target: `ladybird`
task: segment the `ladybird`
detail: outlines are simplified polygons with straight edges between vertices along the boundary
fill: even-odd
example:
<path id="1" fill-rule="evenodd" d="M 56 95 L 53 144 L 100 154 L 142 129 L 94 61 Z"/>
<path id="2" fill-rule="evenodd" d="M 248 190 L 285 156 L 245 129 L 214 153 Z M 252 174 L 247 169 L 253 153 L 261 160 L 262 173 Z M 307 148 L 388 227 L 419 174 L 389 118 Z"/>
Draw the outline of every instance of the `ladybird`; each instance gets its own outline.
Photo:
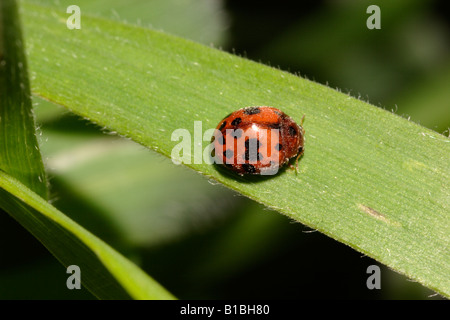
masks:
<path id="1" fill-rule="evenodd" d="M 302 126 L 304 117 L 300 126 L 293 119 L 277 108 L 265 106 L 257 107 L 248 107 L 237 110 L 226 117 L 218 124 L 212 139 L 214 150 L 213 155 L 216 163 L 221 164 L 232 171 L 240 175 L 273 175 L 291 159 L 296 157 L 296 163 L 298 168 L 298 158 L 304 153 L 304 136 L 305 132 Z"/>

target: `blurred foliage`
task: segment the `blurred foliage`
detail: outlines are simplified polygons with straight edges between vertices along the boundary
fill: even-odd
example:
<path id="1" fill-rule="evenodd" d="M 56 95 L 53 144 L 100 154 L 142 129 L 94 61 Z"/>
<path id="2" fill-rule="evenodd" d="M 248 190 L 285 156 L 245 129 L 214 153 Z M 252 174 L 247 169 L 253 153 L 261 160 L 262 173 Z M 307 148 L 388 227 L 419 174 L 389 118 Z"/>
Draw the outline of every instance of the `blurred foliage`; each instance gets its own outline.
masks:
<path id="1" fill-rule="evenodd" d="M 426 299 L 432 292 L 382 266 L 382 290 L 369 291 L 366 287 L 366 268 L 376 262 L 339 243 L 276 214 L 220 186 L 213 185 L 200 176 L 124 139 L 106 135 L 103 129 L 75 116 L 52 104 L 35 98 L 36 116 L 40 127 L 42 151 L 49 175 L 53 204 L 142 266 L 149 274 L 179 298 L 386 298 Z M 301 4 L 245 1 L 172 1 L 160 0 L 106 1 L 77 1 L 83 12 L 153 27 L 232 51 L 258 61 L 282 68 L 346 91 L 442 133 L 450 127 L 450 73 L 449 20 L 442 11 L 444 1 L 312 1 Z M 92 298 L 86 290 L 70 291 L 65 288 L 66 271 L 40 244 L 7 215 L 0 214 L 0 243 L 15 243 L 14 247 L 0 245 L 0 298 Z M 366 25 L 366 7 L 377 3 L 381 9 L 381 30 L 367 30 Z M 284 272 L 287 265 L 295 271 L 295 276 Z"/>

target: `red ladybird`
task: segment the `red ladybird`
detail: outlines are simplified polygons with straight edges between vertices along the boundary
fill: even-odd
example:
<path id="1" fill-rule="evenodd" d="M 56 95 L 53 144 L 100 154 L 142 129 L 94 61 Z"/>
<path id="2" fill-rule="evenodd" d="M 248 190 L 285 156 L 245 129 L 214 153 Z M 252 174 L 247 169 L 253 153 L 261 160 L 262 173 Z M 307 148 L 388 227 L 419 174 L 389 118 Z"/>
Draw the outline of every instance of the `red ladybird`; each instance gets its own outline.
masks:
<path id="1" fill-rule="evenodd" d="M 217 127 L 213 139 L 214 143 L 215 161 L 220 164 L 241 175 L 247 174 L 260 175 L 272 175 L 277 173 L 279 168 L 288 163 L 291 158 L 296 157 L 298 167 L 298 158 L 304 153 L 304 129 L 283 112 L 276 108 L 264 106 L 258 107 L 248 107 L 235 111 L 221 121 Z"/>

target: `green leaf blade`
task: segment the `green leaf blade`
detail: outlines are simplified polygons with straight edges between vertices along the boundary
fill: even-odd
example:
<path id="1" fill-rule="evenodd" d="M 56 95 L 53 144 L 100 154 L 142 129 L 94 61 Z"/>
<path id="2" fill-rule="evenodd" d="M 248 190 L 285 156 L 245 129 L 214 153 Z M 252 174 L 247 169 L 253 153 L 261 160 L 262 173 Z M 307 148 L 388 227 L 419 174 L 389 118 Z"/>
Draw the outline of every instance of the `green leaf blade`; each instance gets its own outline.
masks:
<path id="1" fill-rule="evenodd" d="M 11 0 L 5 0 L 0 3 L 0 169 L 5 171 L 16 177 L 41 196 L 47 199 L 47 180 L 37 141 L 27 73 L 27 65 L 23 48 L 23 43 L 16 4 Z"/>
<path id="2" fill-rule="evenodd" d="M 47 247 L 64 266 L 75 265 L 80 266 L 82 283 L 97 297 L 103 299 L 175 299 L 172 295 L 135 265 L 98 238 L 70 219 L 20 182 L 4 172 L 0 171 L 0 205 L 8 211 L 13 212 L 12 216 L 26 228 Z"/>

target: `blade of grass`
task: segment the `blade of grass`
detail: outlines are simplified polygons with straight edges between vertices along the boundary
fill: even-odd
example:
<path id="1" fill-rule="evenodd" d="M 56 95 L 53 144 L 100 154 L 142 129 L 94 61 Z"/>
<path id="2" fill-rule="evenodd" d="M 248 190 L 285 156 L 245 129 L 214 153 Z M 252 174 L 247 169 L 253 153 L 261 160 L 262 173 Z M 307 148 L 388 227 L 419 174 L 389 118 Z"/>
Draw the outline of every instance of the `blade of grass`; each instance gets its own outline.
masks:
<path id="1" fill-rule="evenodd" d="M 15 1 L 6 0 L 0 2 L 0 169 L 11 174 L 44 198 L 47 198 L 47 181 L 37 141 L 31 102 L 27 68 L 24 53 L 22 36 L 20 30 Z"/>
<path id="2" fill-rule="evenodd" d="M 306 113 L 306 151 L 300 165 L 300 174 L 285 170 L 273 178 L 260 180 L 238 177 L 218 171 L 216 167 L 204 163 L 187 165 L 245 195 L 334 238 L 445 295 L 450 295 L 449 226 L 449 166 L 450 144 L 447 138 L 390 113 L 319 84 L 207 47 L 159 32 L 84 15 L 82 30 L 69 31 L 65 26 L 66 14 L 61 10 L 24 1 L 25 32 L 33 78 L 32 92 L 69 108 L 74 112 L 168 156 L 178 141 L 171 141 L 171 134 L 175 129 L 186 128 L 194 137 L 194 121 L 202 121 L 203 129 L 214 128 L 225 115 L 241 107 L 253 105 L 270 105 L 279 107 L 298 120 Z M 200 143 L 204 149 L 210 142 L 206 139 Z M 193 160 L 192 151 L 186 150 Z"/>
<path id="3" fill-rule="evenodd" d="M 0 206 L 36 237 L 66 266 L 73 264 L 80 266 L 82 283 L 95 295 L 100 298 L 121 298 L 169 299 L 174 297 L 136 266 L 106 244 L 47 203 L 47 187 L 44 171 L 35 133 L 34 119 L 31 114 L 31 102 L 17 9 L 14 0 L 8 0 L 0 2 L 0 155 Z"/>
<path id="4" fill-rule="evenodd" d="M 14 218 L 26 228 L 48 248 L 65 267 L 74 264 L 80 267 L 82 283 L 96 296 L 103 299 L 126 299 L 130 298 L 141 299 L 173 299 L 174 297 L 139 268 L 98 238 L 70 219 L 16 179 L 0 170 L 0 206 L 12 214 Z"/>

